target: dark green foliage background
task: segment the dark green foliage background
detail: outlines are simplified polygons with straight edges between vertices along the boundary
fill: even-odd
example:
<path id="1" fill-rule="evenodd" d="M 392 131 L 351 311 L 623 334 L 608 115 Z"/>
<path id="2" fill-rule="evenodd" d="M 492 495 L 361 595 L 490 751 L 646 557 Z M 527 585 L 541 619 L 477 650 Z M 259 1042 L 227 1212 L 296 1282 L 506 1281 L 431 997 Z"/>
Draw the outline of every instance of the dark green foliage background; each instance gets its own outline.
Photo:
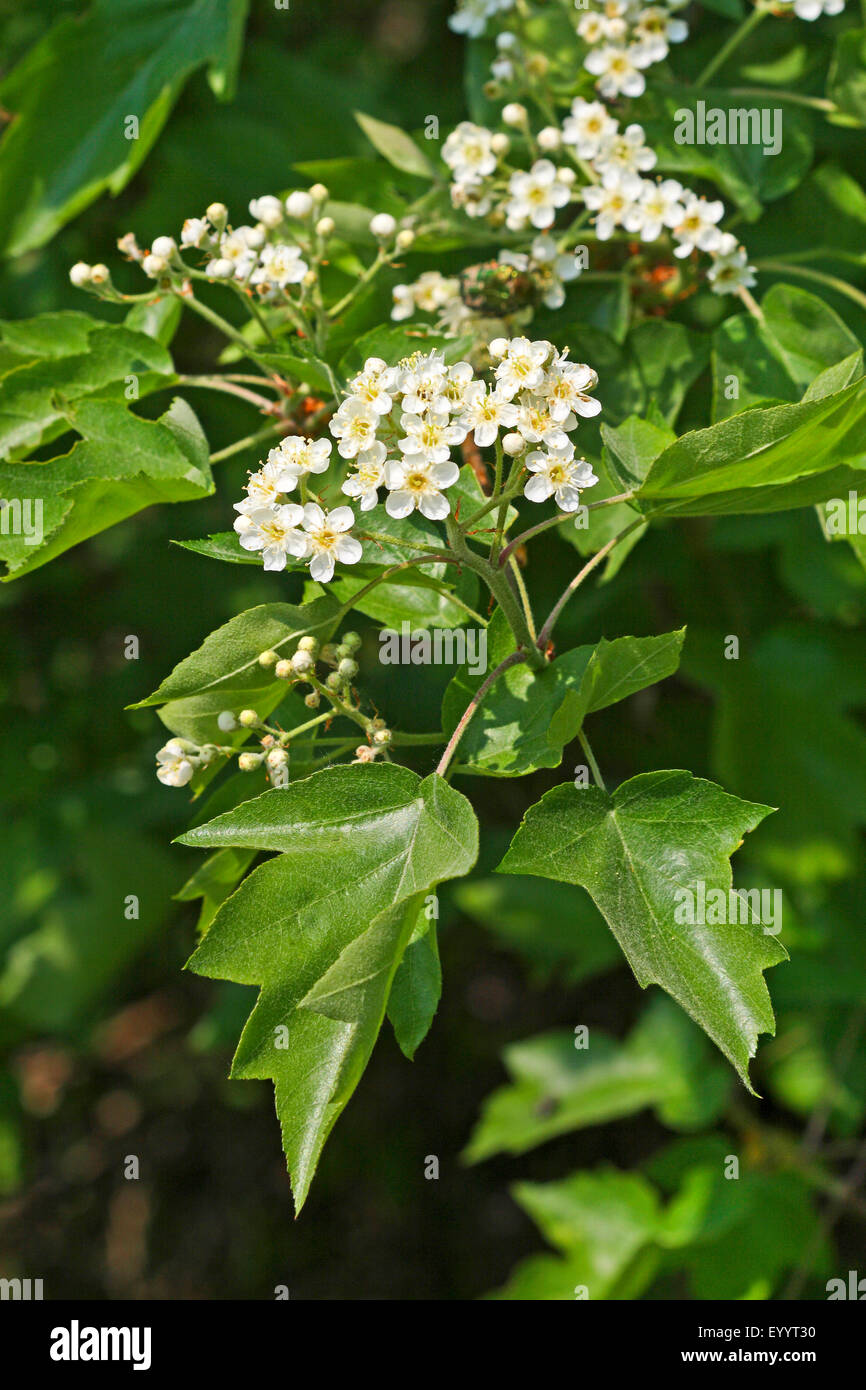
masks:
<path id="1" fill-rule="evenodd" d="M 219 469 L 217 495 L 203 503 L 149 511 L 0 592 L 0 784 L 3 794 L 0 925 L 0 1275 L 44 1278 L 47 1297 L 269 1298 L 284 1283 L 293 1297 L 434 1299 L 476 1296 L 502 1283 L 517 1259 L 540 1248 L 537 1230 L 507 1195 L 514 1180 L 548 1181 L 603 1162 L 634 1169 L 671 1137 L 649 1114 L 569 1135 L 523 1156 L 467 1167 L 458 1160 L 485 1096 L 504 1080 L 499 1056 L 506 1043 L 579 1022 L 623 1037 L 646 1004 L 624 965 L 581 985 L 566 924 L 542 896 L 519 950 L 507 902 L 484 923 L 446 890 L 440 930 L 446 990 L 434 1028 L 409 1066 L 387 1030 L 324 1158 L 303 1218 L 295 1225 L 269 1085 L 224 1079 L 251 992 L 181 973 L 194 937 L 195 912 L 169 900 L 198 862 L 196 852 L 168 845 L 185 827 L 184 797 L 157 784 L 150 766 L 160 733 L 151 710 L 123 713 L 220 622 L 260 601 L 299 598 L 300 582 L 211 563 L 168 542 L 221 530 L 251 458 L 240 456 Z M 610 784 L 659 767 L 686 767 L 744 797 L 780 806 L 737 859 L 737 882 L 783 885 L 793 896 L 784 939 L 795 959 L 767 977 L 779 1019 L 776 1041 L 765 1040 L 752 1074 L 764 1102 L 748 1103 L 743 1141 L 758 1169 L 775 1170 L 756 1122 L 796 1133 L 827 1094 L 826 1071 L 866 987 L 866 945 L 862 934 L 866 573 L 849 547 L 823 540 L 813 509 L 767 517 L 659 524 L 609 585 L 586 589 L 561 622 L 558 645 L 689 628 L 680 675 L 592 718 L 592 741 Z M 192 79 L 144 168 L 116 200 L 102 198 L 42 249 L 5 264 L 0 275 L 2 318 L 83 305 L 66 276 L 75 259 L 115 261 L 114 240 L 133 226 L 143 244 L 220 198 L 238 215 L 251 197 L 291 185 L 292 162 L 368 151 L 350 113 L 356 106 L 413 130 L 434 112 L 444 127 L 464 116 L 463 45 L 445 26 L 452 5 L 431 0 L 338 0 L 280 11 L 254 4 L 236 102 L 217 106 L 201 72 Z M 482 823 L 481 877 L 498 863 L 525 809 L 563 777 L 556 770 L 518 781 L 464 783 Z M 403 726 L 434 728 L 448 669 L 379 667 L 370 626 L 361 663 L 382 712 L 412 711 Z M 70 4 L 0 2 L 0 48 L 9 67 Z M 830 1136 L 844 1147 L 859 1132 L 866 1103 L 866 1065 L 857 1045 L 833 1097 Z M 545 612 L 575 569 L 567 546 L 541 545 L 529 571 L 534 599 Z M 194 398 L 214 451 L 252 428 L 244 407 Z M 173 344 L 180 371 L 207 370 L 215 343 L 188 321 Z M 796 195 L 772 208 L 747 245 L 765 255 L 799 215 Z M 833 1273 L 862 1263 L 862 1215 L 841 1221 Z M 818 128 L 828 156 L 845 157 L 862 133 Z M 660 1277 L 653 1297 L 689 1296 L 681 1274 Z M 680 430 L 701 412 L 708 374 L 688 397 Z M 865 316 L 828 296 L 862 339 Z M 716 21 L 704 14 L 699 43 L 712 52 Z M 139 1183 L 122 1178 L 126 1154 L 141 1158 Z M 140 895 L 141 920 L 124 920 L 124 897 Z M 722 659 L 726 635 L 739 636 L 740 662 Z M 440 1157 L 440 1181 L 424 1181 L 425 1156 Z M 127 634 L 140 638 L 140 660 L 123 659 Z M 825 1275 L 815 1273 L 805 1296 L 822 1297 Z M 422 773 L 432 765 L 424 749 L 412 764 Z M 567 749 L 564 772 L 582 757 Z"/>

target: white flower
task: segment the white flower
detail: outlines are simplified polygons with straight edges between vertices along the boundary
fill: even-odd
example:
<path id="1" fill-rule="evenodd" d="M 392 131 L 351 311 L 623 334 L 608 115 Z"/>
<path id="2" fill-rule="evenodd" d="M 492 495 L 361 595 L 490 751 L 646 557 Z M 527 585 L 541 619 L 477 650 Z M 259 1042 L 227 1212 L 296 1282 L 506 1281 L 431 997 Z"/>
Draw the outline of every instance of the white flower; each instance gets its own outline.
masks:
<path id="1" fill-rule="evenodd" d="M 674 250 L 674 255 L 679 258 L 685 258 L 696 248 L 706 251 L 713 251 L 718 247 L 722 234 L 716 225 L 724 214 L 724 206 L 721 200 L 708 201 L 704 197 L 699 198 L 692 194 L 686 194 L 683 218 L 673 229 L 674 236 L 680 243 Z"/>
<path id="2" fill-rule="evenodd" d="M 497 164 L 497 157 L 491 145 L 493 137 L 492 131 L 463 120 L 447 138 L 442 149 L 442 158 L 451 169 L 455 181 L 459 184 L 472 184 L 495 171 Z"/>
<path id="3" fill-rule="evenodd" d="M 448 407 L 453 415 L 459 414 L 463 409 L 468 391 L 474 380 L 474 373 L 471 364 L 465 361 L 460 361 L 448 367 L 443 389 L 438 402 L 440 408 Z"/>
<path id="4" fill-rule="evenodd" d="M 623 225 L 628 232 L 639 233 L 643 241 L 654 241 L 661 236 L 664 228 L 673 228 L 681 223 L 685 215 L 685 210 L 681 200 L 687 194 L 681 184 L 672 178 L 656 183 L 644 180 L 638 201 L 630 207 L 623 217 Z"/>
<path id="5" fill-rule="evenodd" d="M 621 15 L 609 16 L 590 11 L 580 19 L 577 30 L 580 37 L 588 44 L 594 45 L 602 40 L 616 41 L 625 37 L 627 30 L 627 25 L 625 20 Z"/>
<path id="6" fill-rule="evenodd" d="M 391 411 L 393 402 L 392 393 L 396 388 L 399 377 L 396 368 L 389 368 L 383 359 L 376 357 L 366 358 L 363 369 L 349 383 L 351 393 L 377 415 L 384 416 Z"/>
<path id="7" fill-rule="evenodd" d="M 283 493 L 293 490 L 297 483 L 298 474 L 287 468 L 285 455 L 281 451 L 281 446 L 271 450 L 265 463 L 257 472 L 251 474 L 246 485 L 247 498 L 234 505 L 234 509 L 243 515 L 277 505 Z"/>
<path id="8" fill-rule="evenodd" d="M 396 519 L 404 518 L 417 508 L 428 520 L 442 520 L 450 513 L 450 504 L 441 491 L 458 480 L 459 468 L 453 461 L 432 464 L 424 456 L 408 454 L 400 461 L 392 460 L 386 465 L 385 480 L 390 493 L 385 504 L 387 513 Z"/>
<path id="9" fill-rule="evenodd" d="M 642 192 L 642 180 L 636 174 L 622 173 L 614 169 L 604 174 L 601 184 L 587 186 L 582 192 L 587 207 L 596 213 L 595 226 L 599 240 L 609 240 L 618 226 L 623 225 L 625 217 Z"/>
<path id="10" fill-rule="evenodd" d="M 399 379 L 399 389 L 403 394 L 402 407 L 405 412 L 417 415 L 431 409 L 441 408 L 440 403 L 447 382 L 447 369 L 441 353 L 435 352 L 429 354 L 416 356 L 405 366 Z"/>
<path id="11" fill-rule="evenodd" d="M 211 240 L 212 230 L 207 220 L 202 218 L 191 218 L 184 221 L 181 234 L 181 245 L 185 247 L 189 246 L 198 247 Z"/>
<path id="12" fill-rule="evenodd" d="M 552 236 L 540 235 L 534 239 L 531 248 L 531 258 L 534 269 L 543 271 L 543 283 L 545 287 L 541 300 L 548 309 L 559 309 L 565 301 L 564 284 L 577 278 L 582 271 L 573 254 L 560 253 Z"/>
<path id="13" fill-rule="evenodd" d="M 258 285 L 264 284 L 284 288 L 288 285 L 301 283 L 309 268 L 302 258 L 300 247 L 285 243 L 269 244 L 262 249 L 259 267 L 255 270 L 251 278 L 252 283 Z"/>
<path id="14" fill-rule="evenodd" d="M 576 511 L 580 505 L 580 490 L 594 485 L 598 480 L 587 460 L 573 458 L 573 445 L 569 445 L 567 449 L 544 452 L 536 451 L 528 455 L 525 461 L 526 466 L 533 475 L 525 485 L 524 494 L 528 500 L 540 503 L 553 496 L 560 510 L 567 512 Z"/>
<path id="15" fill-rule="evenodd" d="M 172 787 L 181 787 L 187 785 L 194 776 L 196 746 L 183 739 L 171 739 L 156 753 L 157 765 L 157 777 L 165 785 Z"/>
<path id="16" fill-rule="evenodd" d="M 349 459 L 356 457 L 362 451 L 372 446 L 376 439 L 376 432 L 380 417 L 367 402 L 354 397 L 348 397 L 340 406 L 329 423 L 330 433 L 339 441 L 338 450 L 341 457 Z"/>
<path id="17" fill-rule="evenodd" d="M 490 346 L 491 354 L 501 358 L 496 368 L 497 389 L 509 400 L 520 390 L 533 390 L 539 387 L 544 377 L 544 366 L 550 356 L 551 344 L 544 340 L 531 341 L 523 336 L 510 339 L 495 340 Z M 494 346 L 502 349 L 494 353 Z"/>
<path id="18" fill-rule="evenodd" d="M 458 8 L 448 21 L 449 27 L 455 32 L 474 38 L 484 35 L 488 18 L 501 11 L 506 11 L 512 7 L 514 0 L 459 0 Z"/>
<path id="19" fill-rule="evenodd" d="M 841 13 L 845 6 L 845 0 L 794 0 L 793 9 L 798 18 L 808 21 L 814 21 L 823 14 L 831 16 Z"/>
<path id="20" fill-rule="evenodd" d="M 393 305 L 391 313 L 392 321 L 402 321 L 412 317 L 415 311 L 416 305 L 414 290 L 414 286 L 401 284 L 394 286 L 392 291 Z"/>
<path id="21" fill-rule="evenodd" d="M 748 264 L 748 254 L 745 248 L 737 243 L 736 239 L 731 233 L 724 233 L 720 238 L 718 246 L 713 252 L 713 262 L 708 272 L 708 278 L 713 292 L 719 294 L 732 293 L 741 287 L 750 288 L 756 284 L 755 267 Z"/>
<path id="22" fill-rule="evenodd" d="M 234 275 L 239 279 L 246 279 L 257 263 L 257 254 L 250 246 L 245 233 L 251 229 L 244 227 L 240 227 L 234 231 L 224 234 L 220 240 L 218 261 L 228 262 L 232 266 Z"/>
<path id="23" fill-rule="evenodd" d="M 522 230 L 527 222 L 539 230 L 544 230 L 554 223 L 557 210 L 567 204 L 571 198 L 570 184 L 562 181 L 555 166 L 549 159 L 535 161 L 529 172 L 518 171 L 511 175 L 509 182 L 510 199 L 504 204 L 509 230 Z"/>
<path id="24" fill-rule="evenodd" d="M 371 448 L 358 455 L 356 462 L 357 471 L 346 479 L 341 489 L 344 494 L 360 501 L 360 511 L 367 511 L 375 507 L 378 501 L 378 487 L 384 483 L 384 463 L 386 456 L 385 444 L 377 441 Z"/>
<path id="25" fill-rule="evenodd" d="M 587 418 L 599 414 L 602 404 L 586 393 L 595 388 L 598 382 L 597 373 L 587 365 L 568 361 L 563 355 L 557 355 L 546 375 L 542 389 L 552 420 L 564 422 L 571 413 Z"/>
<path id="26" fill-rule="evenodd" d="M 473 432 L 476 446 L 487 447 L 495 443 L 500 427 L 511 428 L 518 423 L 518 408 L 496 390 L 490 391 L 482 381 L 473 381 L 466 390 L 463 411 L 460 417 L 460 422 L 468 432 Z"/>
<path id="27" fill-rule="evenodd" d="M 563 141 L 567 144 L 574 146 L 578 158 L 589 160 L 594 159 L 604 139 L 618 130 L 618 122 L 611 117 L 601 102 L 587 102 L 578 96 L 572 104 L 571 115 L 563 122 Z"/>
<path id="28" fill-rule="evenodd" d="M 645 81 L 641 69 L 646 68 L 653 60 L 646 48 L 635 44 L 628 49 L 611 46 L 593 49 L 587 56 L 584 65 L 587 70 L 599 79 L 597 85 L 602 96 L 609 100 L 619 96 L 639 96 L 645 91 Z"/>
<path id="29" fill-rule="evenodd" d="M 287 554 L 302 555 L 304 551 L 304 540 L 297 528 L 304 515 L 304 509 L 296 504 L 291 503 L 280 506 L 263 508 L 241 515 L 236 519 L 234 528 L 238 534 L 241 548 L 251 551 L 261 551 L 265 571 L 280 571 L 286 568 Z"/>
<path id="30" fill-rule="evenodd" d="M 269 452 L 266 466 L 273 466 L 279 469 L 278 483 L 281 491 L 286 492 L 293 491 L 302 476 L 324 473 L 329 466 L 332 447 L 331 441 L 323 438 L 314 439 L 304 436 L 287 436 Z"/>
<path id="31" fill-rule="evenodd" d="M 635 38 L 645 46 L 652 55 L 653 62 L 661 61 L 667 56 L 669 44 L 683 42 L 688 36 L 688 25 L 685 21 L 674 18 L 663 6 L 650 6 L 639 12 L 633 31 Z"/>
<path id="32" fill-rule="evenodd" d="M 464 442 L 468 430 L 460 423 L 452 423 L 446 406 L 441 409 L 430 409 L 423 415 L 404 412 L 400 423 L 406 437 L 399 440 L 398 447 L 403 454 L 419 456 L 431 464 L 445 463 L 450 458 L 450 446 Z"/>
<path id="33" fill-rule="evenodd" d="M 570 443 L 566 431 L 576 428 L 577 420 L 573 414 L 567 414 L 562 421 L 554 421 L 545 399 L 538 397 L 529 397 L 523 401 L 518 410 L 517 430 L 528 444 L 543 444 L 552 449 L 556 450 L 568 448 Z"/>
<path id="34" fill-rule="evenodd" d="M 362 557 L 362 546 L 358 540 L 348 534 L 355 520 L 351 507 L 341 506 L 327 513 L 316 503 L 308 503 L 303 509 L 303 524 L 305 548 L 302 554 L 310 560 L 310 575 L 316 582 L 325 583 L 332 579 L 336 560 L 347 565 L 357 563 Z"/>
<path id="35" fill-rule="evenodd" d="M 434 312 L 460 292 L 460 281 L 454 277 L 445 277 L 434 270 L 422 274 L 412 287 L 416 306 L 424 312 Z"/>
<path id="36" fill-rule="evenodd" d="M 600 174 L 612 168 L 625 172 L 645 172 L 653 168 L 657 161 L 657 154 L 645 144 L 645 133 L 642 127 L 637 123 L 629 125 L 623 132 L 611 134 L 603 138 L 594 162 L 597 170 Z"/>

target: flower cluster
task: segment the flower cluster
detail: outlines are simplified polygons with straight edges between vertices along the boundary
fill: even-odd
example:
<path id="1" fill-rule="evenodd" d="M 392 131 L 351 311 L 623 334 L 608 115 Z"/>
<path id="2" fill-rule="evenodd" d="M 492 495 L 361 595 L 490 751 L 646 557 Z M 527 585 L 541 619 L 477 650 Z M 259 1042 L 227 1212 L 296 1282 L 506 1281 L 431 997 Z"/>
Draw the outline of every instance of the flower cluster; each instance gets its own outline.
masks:
<path id="1" fill-rule="evenodd" d="M 776 0 L 776 4 L 772 12 L 779 16 L 784 16 L 792 13 L 802 20 L 809 21 L 816 20 L 824 15 L 833 16 L 840 14 L 845 9 L 845 0 Z"/>
<path id="2" fill-rule="evenodd" d="M 204 216 L 185 219 L 178 239 L 165 235 L 156 238 L 149 249 L 140 247 L 134 234 L 128 233 L 118 241 L 119 249 L 161 287 L 189 293 L 192 279 L 225 282 L 257 296 L 263 303 L 293 304 L 292 290 L 299 287 L 301 296 L 317 284 L 319 264 L 326 258 L 326 247 L 336 230 L 335 219 L 321 213 L 330 193 L 323 184 L 315 184 L 307 190 L 295 190 L 284 199 L 266 194 L 249 202 L 250 222 L 234 227 L 228 223 L 228 210 L 223 203 L 211 203 Z M 415 236 L 410 229 L 400 229 L 391 213 L 374 214 L 368 227 L 380 244 L 393 243 L 394 252 L 407 250 Z M 110 295 L 112 291 L 108 267 L 79 262 L 70 269 L 70 278 L 75 286 Z"/>
<path id="3" fill-rule="evenodd" d="M 458 0 L 458 9 L 449 19 L 449 26 L 453 31 L 472 38 L 479 37 L 485 33 L 488 20 L 500 13 L 505 12 L 513 8 L 515 0 Z"/>
<path id="4" fill-rule="evenodd" d="M 622 232 L 651 243 L 668 234 L 675 243 L 673 254 L 681 260 L 700 250 L 713 258 L 708 280 L 715 293 L 730 293 L 756 283 L 744 249 L 718 225 L 725 213 L 723 201 L 698 195 L 675 180 L 643 177 L 657 165 L 657 154 L 647 145 L 643 128 L 635 122 L 623 128 L 602 102 L 576 97 L 561 126 L 547 126 L 537 134 L 537 146 L 548 151 L 565 150 L 591 183 L 577 186 L 575 169 L 559 167 L 546 157 L 534 161 L 530 169 L 507 172 L 501 163 L 510 147 L 509 137 L 463 121 L 446 140 L 442 153 L 452 172 L 452 202 L 470 215 L 519 232 L 529 227 L 551 229 L 561 206 L 580 200 L 593 215 L 596 237 L 603 242 Z M 415 307 L 438 309 L 442 325 L 456 331 L 463 317 L 456 305 L 460 287 L 454 280 L 440 277 L 421 286 L 398 286 L 394 316 L 408 317 Z M 551 236 L 536 239 L 527 266 L 545 261 L 551 278 L 549 307 L 561 305 L 567 257 L 560 257 Z M 503 122 L 514 125 L 527 124 L 527 112 L 513 103 L 503 109 Z"/>
<path id="5" fill-rule="evenodd" d="M 303 703 L 312 711 L 318 710 L 324 698 L 327 709 L 289 732 L 266 722 L 255 709 L 224 710 L 216 717 L 219 730 L 226 735 L 243 729 L 258 739 L 260 750 L 211 743 L 199 745 L 186 738 L 173 737 L 156 753 L 156 777 L 166 786 L 177 788 L 188 785 L 196 772 L 220 758 L 237 758 L 238 771 L 249 772 L 263 768 L 274 786 L 287 786 L 289 778 L 289 755 L 292 744 L 303 737 L 309 739 L 314 728 L 340 715 L 360 726 L 368 741 L 355 749 L 355 762 L 369 762 L 386 755 L 393 736 L 382 717 L 364 715 L 352 684 L 360 671 L 356 658 L 363 641 L 355 631 L 344 632 L 339 641 L 321 644 L 315 636 L 301 636 L 293 656 L 281 657 L 274 649 L 260 652 L 257 664 L 300 694 L 302 687 L 310 686 Z"/>
<path id="6" fill-rule="evenodd" d="M 607 100 L 642 95 L 646 86 L 644 70 L 668 57 L 670 45 L 684 41 L 688 35 L 688 24 L 675 14 L 688 4 L 688 0 L 665 0 L 658 4 L 646 6 L 638 0 L 603 0 L 587 10 L 585 3 L 576 7 L 582 11 L 577 24 L 578 35 L 591 48 L 583 66 L 597 79 L 596 85 L 600 95 Z"/>

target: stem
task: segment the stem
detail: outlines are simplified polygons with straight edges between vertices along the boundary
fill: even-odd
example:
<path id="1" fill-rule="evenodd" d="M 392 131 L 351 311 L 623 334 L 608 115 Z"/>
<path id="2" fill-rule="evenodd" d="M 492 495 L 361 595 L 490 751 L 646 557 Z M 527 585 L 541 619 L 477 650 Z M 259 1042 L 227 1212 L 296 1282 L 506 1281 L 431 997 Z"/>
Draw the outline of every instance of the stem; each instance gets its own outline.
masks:
<path id="1" fill-rule="evenodd" d="M 736 292 L 739 297 L 751 315 L 759 322 L 763 322 L 764 318 L 763 311 L 749 290 L 744 286 L 739 286 Z"/>
<path id="2" fill-rule="evenodd" d="M 242 348 L 245 355 L 255 361 L 259 361 L 255 352 L 240 332 L 226 320 L 194 296 L 191 295 L 187 297 L 183 297 L 182 302 L 209 322 L 225 336 Z"/>
<path id="3" fill-rule="evenodd" d="M 441 730 L 434 733 L 417 733 L 405 732 L 401 733 L 395 731 L 392 736 L 392 746 L 422 746 L 439 744 L 445 742 L 445 735 Z"/>
<path id="4" fill-rule="evenodd" d="M 638 527 L 645 524 L 645 519 L 640 517 L 606 543 L 588 562 L 566 588 L 552 609 L 538 637 L 538 647 L 544 649 L 562 610 L 572 595 L 594 568 L 622 541 Z"/>
<path id="5" fill-rule="evenodd" d="M 533 640 L 537 645 L 537 637 L 533 615 L 526 587 L 515 556 L 510 556 L 510 567 L 518 592 L 521 601 L 529 632 Z"/>
<path id="6" fill-rule="evenodd" d="M 266 339 L 272 347 L 276 348 L 278 345 L 261 311 L 252 294 L 245 293 L 242 288 L 232 281 L 232 287 L 236 292 L 245 306 L 249 311 L 262 330 Z"/>
<path id="7" fill-rule="evenodd" d="M 465 730 L 486 695 L 499 676 L 512 666 L 524 663 L 527 658 L 525 652 L 513 652 L 488 675 L 463 713 L 448 743 L 436 769 L 437 775 L 444 776 Z"/>
<path id="8" fill-rule="evenodd" d="M 210 464 L 221 462 L 234 455 L 285 432 L 285 422 L 280 421 L 270 424 L 263 429 L 241 439 L 221 450 L 210 455 Z"/>
<path id="9" fill-rule="evenodd" d="M 785 261 L 763 260 L 756 262 L 756 269 L 783 274 L 790 274 L 821 283 L 852 300 L 866 310 L 866 294 L 834 276 L 802 266 L 791 264 Z"/>
<path id="10" fill-rule="evenodd" d="M 352 289 L 328 311 L 328 316 L 331 320 L 335 319 L 350 306 L 360 292 L 390 260 L 389 256 L 380 249 L 377 254 L 376 258 L 358 279 Z"/>
<path id="11" fill-rule="evenodd" d="M 511 553 L 520 545 L 524 543 L 534 536 L 561 524 L 568 520 L 571 514 L 567 513 L 561 513 L 556 516 L 539 523 L 528 529 L 513 539 L 509 543 L 502 551 L 499 557 L 500 566 L 510 559 Z M 618 503 L 629 502 L 635 495 L 634 490 L 589 504 L 585 504 L 587 511 L 598 509 Z"/>
<path id="12" fill-rule="evenodd" d="M 606 787 L 599 768 L 586 735 L 581 728 L 578 737 L 582 748 L 596 784 L 602 791 L 606 792 Z"/>
<path id="13" fill-rule="evenodd" d="M 838 109 L 835 103 L 828 99 L 805 95 L 790 91 L 771 88 L 758 87 L 749 87 L 729 88 L 730 96 L 750 96 L 771 98 L 821 111 L 831 112 Z"/>
<path id="14" fill-rule="evenodd" d="M 446 521 L 448 537 L 458 561 L 479 575 L 483 580 L 501 608 L 514 636 L 518 648 L 523 648 L 523 659 L 538 668 L 545 664 L 544 658 L 532 638 L 524 613 L 508 582 L 505 574 L 469 548 L 458 526 L 449 517 Z"/>
<path id="15" fill-rule="evenodd" d="M 182 385 L 225 392 L 256 405 L 258 409 L 268 413 L 273 413 L 276 404 L 268 398 L 261 395 L 233 382 L 218 376 L 191 376 L 181 375 L 177 380 Z"/>
<path id="16" fill-rule="evenodd" d="M 735 50 L 765 17 L 766 10 L 756 6 L 725 44 L 721 47 L 695 80 L 694 86 L 703 86 Z"/>
<path id="17" fill-rule="evenodd" d="M 292 730 L 280 736 L 284 746 L 288 745 L 290 741 L 334 717 L 332 709 L 329 709 L 324 712 Z"/>

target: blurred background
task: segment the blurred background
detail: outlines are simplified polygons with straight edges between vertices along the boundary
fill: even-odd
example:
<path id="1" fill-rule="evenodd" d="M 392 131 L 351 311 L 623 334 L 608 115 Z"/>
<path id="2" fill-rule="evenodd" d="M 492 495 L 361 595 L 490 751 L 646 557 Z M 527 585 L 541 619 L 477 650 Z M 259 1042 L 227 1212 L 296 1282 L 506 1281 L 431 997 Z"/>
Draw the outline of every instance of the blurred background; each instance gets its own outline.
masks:
<path id="1" fill-rule="evenodd" d="M 575 931 L 576 890 L 550 894 L 535 879 L 510 892 L 488 879 L 524 810 L 563 774 L 466 784 L 486 834 L 476 881 L 442 895 L 443 1005 L 413 1065 L 402 1057 L 387 1025 L 364 1078 L 328 1145 L 302 1218 L 295 1222 L 269 1084 L 226 1080 L 231 1054 L 254 992 L 182 973 L 195 939 L 195 905 L 171 901 L 200 856 L 170 842 L 187 824 L 185 794 L 160 786 L 152 771 L 163 728 L 151 711 L 125 712 L 215 627 L 245 607 L 274 598 L 273 579 L 253 570 L 220 566 L 169 543 L 221 529 L 251 460 L 241 454 L 219 470 L 217 495 L 202 503 L 152 510 L 79 547 L 26 579 L 0 587 L 0 1053 L 0 1275 L 43 1278 L 46 1298 L 269 1299 L 278 1284 L 300 1299 L 470 1299 L 501 1285 L 518 1259 L 542 1248 L 537 1230 L 508 1194 L 514 1180 L 547 1180 L 604 1162 L 630 1170 L 651 1157 L 670 1136 L 648 1112 L 565 1136 L 527 1154 L 469 1166 L 460 1159 L 484 1098 L 503 1081 L 502 1047 L 543 1030 L 583 1023 L 623 1037 L 647 1002 L 585 905 Z M 786 1167 L 772 1135 L 796 1136 L 818 1114 L 841 1158 L 853 1151 L 866 1103 L 862 826 L 866 820 L 865 655 L 866 575 L 849 546 L 825 543 L 812 511 L 766 518 L 684 522 L 655 530 L 613 580 L 567 611 L 561 642 L 690 628 L 681 675 L 593 718 L 592 740 L 610 783 L 649 769 L 685 766 L 750 799 L 780 806 L 738 857 L 738 880 L 786 889 L 786 943 L 796 957 L 768 978 L 780 1020 L 776 1040 L 765 1039 L 755 1071 L 760 1104 L 739 1092 L 726 1119 L 761 1172 Z M 434 0 L 344 0 L 332 5 L 252 6 L 236 101 L 218 106 L 201 72 L 191 79 L 146 165 L 116 199 L 101 198 L 43 248 L 6 263 L 0 272 L 0 315 L 11 320 L 62 307 L 93 309 L 67 283 L 70 262 L 116 260 L 116 237 L 133 228 L 143 245 L 219 198 L 238 214 L 252 197 L 290 186 L 295 162 L 368 151 L 351 114 L 356 107 L 411 129 L 435 112 L 444 126 L 463 117 L 463 42 L 446 27 L 451 5 Z M 373 632 L 364 623 L 367 687 L 384 710 L 411 705 L 415 728 L 435 728 L 448 668 L 389 668 L 385 690 Z M 74 2 L 0 0 L 0 45 L 4 73 Z M 193 402 L 215 451 L 250 430 L 245 407 L 198 394 Z M 543 547 L 531 582 L 543 610 L 575 571 L 568 547 Z M 184 322 L 173 347 L 181 372 L 206 371 L 216 346 L 197 323 Z M 847 1210 L 833 1222 L 840 1271 L 862 1262 L 863 1212 Z M 660 1271 L 651 1298 L 712 1296 L 713 1282 L 675 1266 Z M 742 660 L 730 678 L 714 659 L 728 633 L 740 636 Z M 824 1296 L 820 1264 L 801 1275 L 806 1296 Z M 440 1180 L 424 1179 L 426 1156 L 439 1157 Z M 140 919 L 124 918 L 127 895 L 140 897 Z M 138 1156 L 140 1180 L 124 1179 L 127 1156 Z M 139 638 L 139 659 L 124 659 L 127 636 Z M 564 771 L 582 759 L 567 749 Z"/>

